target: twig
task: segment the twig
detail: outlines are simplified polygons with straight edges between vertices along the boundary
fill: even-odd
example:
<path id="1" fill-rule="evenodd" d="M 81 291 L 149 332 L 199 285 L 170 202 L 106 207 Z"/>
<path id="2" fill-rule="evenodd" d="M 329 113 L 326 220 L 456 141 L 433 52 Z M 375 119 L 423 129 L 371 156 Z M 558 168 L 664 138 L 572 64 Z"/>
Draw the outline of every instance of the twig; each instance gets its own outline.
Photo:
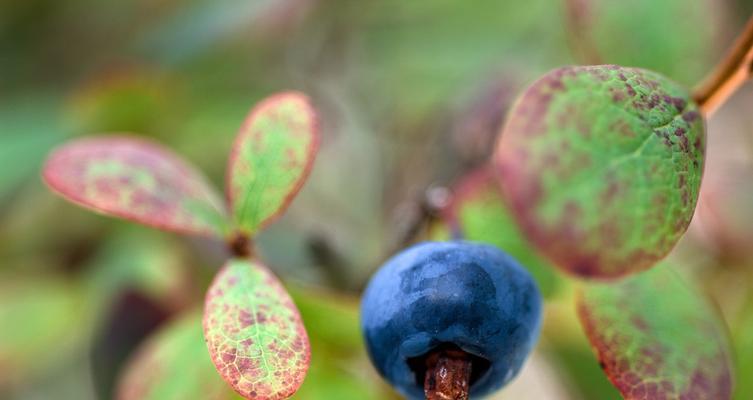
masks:
<path id="1" fill-rule="evenodd" d="M 695 91 L 693 96 L 703 114 L 708 117 L 712 114 L 753 75 L 753 17 L 751 17 L 742 33 L 737 39 L 731 49 L 725 57 Z"/>
<path id="2" fill-rule="evenodd" d="M 236 232 L 229 238 L 227 244 L 230 251 L 235 257 L 242 258 L 252 258 L 253 254 L 253 244 L 250 237 L 246 233 Z"/>
<path id="3" fill-rule="evenodd" d="M 425 191 L 419 201 L 411 204 L 411 214 L 405 218 L 397 229 L 396 238 L 390 255 L 399 251 L 413 242 L 425 228 L 438 218 L 441 211 L 449 204 L 450 193 L 447 188 L 440 186 L 431 187 Z"/>

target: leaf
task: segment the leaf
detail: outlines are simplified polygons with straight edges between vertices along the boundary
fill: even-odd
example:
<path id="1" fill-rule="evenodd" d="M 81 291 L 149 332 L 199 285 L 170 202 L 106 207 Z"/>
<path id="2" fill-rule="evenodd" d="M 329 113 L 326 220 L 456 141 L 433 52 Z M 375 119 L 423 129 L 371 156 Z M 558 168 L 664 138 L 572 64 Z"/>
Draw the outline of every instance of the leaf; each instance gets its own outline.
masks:
<path id="1" fill-rule="evenodd" d="M 487 161 L 491 155 L 499 132 L 506 115 L 518 93 L 523 87 L 515 72 L 511 71 L 502 74 L 499 78 L 482 80 L 470 98 L 461 102 L 462 106 L 454 114 L 450 130 L 450 139 L 454 151 L 459 159 L 466 165 L 478 165 Z"/>
<path id="2" fill-rule="evenodd" d="M 343 399 L 376 400 L 395 399 L 394 391 L 385 388 L 381 383 L 378 375 L 364 374 L 365 370 L 369 369 L 367 359 L 354 360 L 343 360 L 323 352 L 316 352 L 322 356 L 313 359 L 308 378 L 294 398 L 298 400 Z"/>
<path id="3" fill-rule="evenodd" d="M 312 345 L 317 341 L 323 351 L 325 346 L 328 352 L 340 352 L 344 356 L 352 357 L 366 354 L 359 322 L 359 298 L 332 291 L 302 286 L 289 286 L 288 291 L 295 302 L 306 324 L 317 327 L 309 334 Z"/>
<path id="4" fill-rule="evenodd" d="M 626 399 L 730 399 L 732 386 L 730 352 L 725 329 L 713 309 L 701 293 L 685 285 L 674 271 L 663 265 L 615 284 L 593 284 L 583 287 L 579 293 L 577 307 L 581 323 L 608 377 Z"/>
<path id="5" fill-rule="evenodd" d="M 0 126 L 2 126 L 2 135 L 0 135 L 0 158 L 6 166 L 11 164 L 14 168 L 3 168 L 0 172 L 0 202 L 18 192 L 18 188 L 24 182 L 31 182 L 33 176 L 38 175 L 38 169 L 46 154 L 55 143 L 59 142 L 67 130 L 60 127 L 63 125 L 59 114 L 60 100 L 54 96 L 36 94 L 30 97 L 26 96 L 7 98 L 4 105 L 0 110 Z"/>
<path id="6" fill-rule="evenodd" d="M 68 120 L 73 121 L 75 131 L 104 132 L 114 130 L 134 132 L 150 132 L 168 129 L 165 124 L 174 113 L 169 109 L 177 103 L 177 91 L 165 77 L 148 68 L 123 66 L 112 69 L 102 74 L 93 74 L 80 84 L 68 100 L 66 109 Z"/>
<path id="7" fill-rule="evenodd" d="M 750 298 L 737 314 L 736 321 L 729 321 L 732 326 L 732 343 L 734 347 L 734 354 L 736 362 L 736 373 L 733 398 L 737 400 L 747 400 L 753 392 L 753 382 L 749 378 L 753 373 L 753 303 Z"/>
<path id="8" fill-rule="evenodd" d="M 581 338 L 586 343 L 581 347 L 579 342 L 575 345 L 569 341 L 565 343 L 558 343 L 551 349 L 547 349 L 547 352 L 552 352 L 556 358 L 558 363 L 559 371 L 562 375 L 564 380 L 576 388 L 582 399 L 615 400 L 624 400 L 624 398 L 603 373 L 598 363 L 594 361 L 594 356 L 585 338 Z"/>
<path id="9" fill-rule="evenodd" d="M 142 344 L 127 364 L 118 385 L 116 397 L 119 400 L 205 400 L 227 400 L 239 398 L 217 373 L 208 354 L 201 327 L 201 313 L 197 311 L 186 314 L 162 328 Z"/>
<path id="10" fill-rule="evenodd" d="M 107 312 L 112 305 L 113 295 L 131 289 L 144 294 L 150 299 L 168 308 L 174 308 L 188 301 L 193 295 L 191 270 L 186 268 L 185 261 L 181 256 L 180 242 L 169 235 L 162 235 L 155 231 L 146 231 L 135 226 L 123 224 L 98 243 L 97 251 L 90 256 L 90 261 L 81 267 L 84 272 L 83 277 L 89 302 L 97 313 Z"/>
<path id="11" fill-rule="evenodd" d="M 500 65 L 509 65 L 520 71 L 523 79 L 533 79 L 552 65 L 558 65 L 570 59 L 560 8 L 551 0 L 534 0 L 523 2 L 488 0 L 475 0 L 471 8 L 462 2 L 447 0 L 424 2 L 393 0 L 384 0 L 371 4 L 365 4 L 355 13 L 347 7 L 339 7 L 348 13 L 343 13 L 359 32 L 364 48 L 363 61 L 358 70 L 360 78 L 358 84 L 370 93 L 369 106 L 379 105 L 389 110 L 391 123 L 398 129 L 408 120 L 415 124 L 406 128 L 406 134 L 417 134 L 428 118 L 446 118 L 447 99 L 455 99 L 473 82 L 492 71 L 499 71 Z M 399 108 L 393 103 L 396 98 L 400 99 Z"/>
<path id="12" fill-rule="evenodd" d="M 228 262 L 219 272 L 207 293 L 204 316 L 204 332 L 211 357 L 221 376 L 239 393 L 245 397 L 255 399 L 284 399 L 292 396 L 304 380 L 310 362 L 310 348 L 308 338 L 299 313 L 290 297 L 275 276 L 264 266 L 257 261 L 235 259 Z"/>
<path id="13" fill-rule="evenodd" d="M 696 84 L 710 68 L 723 47 L 718 44 L 726 22 L 727 5 L 718 1 L 700 0 L 633 0 L 629 2 L 608 0 L 566 0 L 568 15 L 567 21 L 569 30 L 573 36 L 571 42 L 575 49 L 575 57 L 583 63 L 605 62 L 642 67 L 658 71 L 686 84 Z"/>
<path id="14" fill-rule="evenodd" d="M 85 307 L 79 288 L 59 279 L 44 277 L 18 279 L 4 275 L 0 281 L 0 388 L 16 384 L 37 373 L 43 372 L 73 353 L 85 340 L 90 331 L 90 326 L 86 317 Z"/>
<path id="15" fill-rule="evenodd" d="M 495 150 L 494 160 L 505 196 L 523 232 L 546 256 L 565 271 L 582 277 L 614 278 L 649 268 L 668 253 L 686 230 L 694 212 L 704 163 L 705 131 L 703 119 L 685 89 L 655 73 L 639 69 L 614 66 L 593 66 L 589 67 L 565 67 L 551 72 L 532 85 L 515 104 Z"/>
<path id="16" fill-rule="evenodd" d="M 454 187 L 454 195 L 451 202 L 444 213 L 444 219 L 461 232 L 462 237 L 467 240 L 482 242 L 494 245 L 512 255 L 533 275 L 542 291 L 546 295 L 552 295 L 558 284 L 558 276 L 547 260 L 542 258 L 521 232 L 504 203 L 500 190 L 490 168 L 482 167 L 464 176 Z"/>
<path id="17" fill-rule="evenodd" d="M 219 0 L 208 3 L 192 3 L 179 7 L 174 7 L 174 11 L 166 16 L 156 28 L 147 30 L 138 46 L 148 53 L 150 59 L 173 64 L 197 58 L 216 48 L 220 44 L 240 35 L 257 40 L 260 34 L 268 33 L 266 38 L 277 33 L 284 33 L 286 28 L 295 27 L 296 23 L 311 7 L 311 3 L 294 0 L 259 0 L 241 4 L 233 0 Z M 273 39 L 286 39 L 285 34 Z"/>
<path id="18" fill-rule="evenodd" d="M 307 287 L 293 286 L 288 288 L 299 309 L 306 325 L 317 327 L 310 332 L 312 352 L 311 364 L 305 381 L 293 398 L 300 400 L 336 399 L 348 399 L 371 400 L 391 398 L 388 393 L 392 393 L 380 379 L 374 369 L 359 367 L 369 363 L 360 329 L 358 298 Z"/>
<path id="19" fill-rule="evenodd" d="M 190 165 L 168 150 L 157 144 L 140 138 L 124 136 L 105 136 L 74 140 L 54 151 L 49 157 L 44 167 L 43 178 L 50 188 L 71 202 L 102 213 L 131 220 L 161 229 L 183 233 L 205 235 L 221 235 L 224 230 L 224 213 L 221 203 L 202 175 Z"/>
<path id="20" fill-rule="evenodd" d="M 246 233 L 255 233 L 283 212 L 300 189 L 312 168 L 319 141 L 318 124 L 316 114 L 305 95 L 295 92 L 285 92 L 269 97 L 254 107 L 241 129 L 231 153 L 228 171 L 227 194 L 232 212 L 239 228 Z"/>

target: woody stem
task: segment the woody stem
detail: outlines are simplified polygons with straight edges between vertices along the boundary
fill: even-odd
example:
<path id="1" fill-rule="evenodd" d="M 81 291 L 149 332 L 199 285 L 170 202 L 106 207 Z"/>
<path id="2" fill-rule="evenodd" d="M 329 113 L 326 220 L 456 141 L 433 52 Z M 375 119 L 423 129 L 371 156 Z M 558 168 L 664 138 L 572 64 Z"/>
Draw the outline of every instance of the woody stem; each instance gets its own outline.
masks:
<path id="1" fill-rule="evenodd" d="M 727 54 L 711 73 L 696 89 L 693 94 L 694 99 L 699 106 L 702 113 L 707 117 L 711 115 L 739 89 L 753 74 L 753 15 L 747 23 L 743 31 Z"/>
<path id="2" fill-rule="evenodd" d="M 467 400 L 469 397 L 469 391 L 472 363 L 470 358 L 467 353 L 457 350 L 448 349 L 446 350 L 439 350 L 429 355 L 426 360 L 427 371 L 425 376 L 424 387 L 425 395 L 427 400 Z"/>

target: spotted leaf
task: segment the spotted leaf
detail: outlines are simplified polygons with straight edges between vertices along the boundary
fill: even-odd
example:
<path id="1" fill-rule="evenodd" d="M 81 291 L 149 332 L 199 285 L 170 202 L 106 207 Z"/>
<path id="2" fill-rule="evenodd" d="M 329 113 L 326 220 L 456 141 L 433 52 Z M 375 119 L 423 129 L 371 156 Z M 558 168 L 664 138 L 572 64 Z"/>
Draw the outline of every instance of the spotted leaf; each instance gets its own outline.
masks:
<path id="1" fill-rule="evenodd" d="M 558 276 L 547 261 L 539 255 L 537 249 L 532 246 L 520 231 L 512 216 L 503 201 L 500 190 L 490 168 L 483 167 L 470 173 L 461 179 L 454 187 L 454 194 L 451 202 L 444 212 L 443 219 L 449 222 L 452 230 L 457 230 L 464 239 L 492 244 L 514 256 L 533 275 L 542 291 L 546 295 L 552 294 L 557 285 Z"/>
<path id="2" fill-rule="evenodd" d="M 703 119 L 685 89 L 658 74 L 640 69 L 612 66 L 563 67 L 549 73 L 532 85 L 514 105 L 495 150 L 494 160 L 505 197 L 524 233 L 554 264 L 575 275 L 596 278 L 614 278 L 649 268 L 668 253 L 685 231 L 692 217 L 698 195 L 704 161 L 705 127 Z"/>
<path id="3" fill-rule="evenodd" d="M 318 124 L 316 115 L 307 97 L 300 93 L 288 92 L 275 95 L 264 100 L 253 109 L 241 129 L 231 153 L 228 171 L 227 194 L 232 212 L 239 229 L 248 234 L 254 233 L 284 211 L 300 189 L 312 168 L 319 141 Z"/>
<path id="4" fill-rule="evenodd" d="M 308 369 L 310 358 L 310 350 L 308 338 L 299 313 L 292 300 L 275 276 L 264 266 L 256 261 L 235 259 L 228 262 L 217 275 L 206 296 L 204 319 L 204 333 L 212 359 L 221 376 L 240 394 L 251 399 L 284 399 L 290 397 L 302 383 Z"/>
<path id="5" fill-rule="evenodd" d="M 218 374 L 211 361 L 202 333 L 200 312 L 190 312 L 162 328 L 142 345 L 128 363 L 118 384 L 116 400 L 228 400 L 240 398 Z"/>
<path id="6" fill-rule="evenodd" d="M 162 229 L 184 233 L 206 235 L 220 235 L 223 230 L 225 213 L 218 197 L 201 174 L 188 163 L 160 145 L 143 139 L 125 136 L 104 136 L 75 140 L 55 150 L 48 158 L 43 170 L 43 178 L 50 188 L 71 202 L 102 213 L 127 219 Z"/>
<path id="7" fill-rule="evenodd" d="M 627 400 L 660 399 L 730 399 L 732 375 L 729 348 L 726 332 L 713 309 L 702 294 L 687 286 L 672 269 L 663 265 L 616 283 L 593 283 L 582 288 L 579 294 L 577 307 L 580 320 L 606 374 Z"/>

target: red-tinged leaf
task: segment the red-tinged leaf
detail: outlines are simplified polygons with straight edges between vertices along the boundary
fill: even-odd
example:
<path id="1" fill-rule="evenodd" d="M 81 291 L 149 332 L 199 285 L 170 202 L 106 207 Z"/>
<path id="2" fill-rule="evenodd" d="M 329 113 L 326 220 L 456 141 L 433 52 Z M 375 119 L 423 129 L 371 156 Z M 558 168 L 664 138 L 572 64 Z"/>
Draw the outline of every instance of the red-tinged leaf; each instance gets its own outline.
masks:
<path id="1" fill-rule="evenodd" d="M 667 78 L 647 70 L 610 65 L 559 68 L 546 74 L 527 89 L 511 109 L 495 149 L 493 161 L 507 203 L 525 235 L 552 263 L 563 271 L 581 278 L 600 279 L 616 279 L 651 268 L 671 251 L 687 229 L 695 210 L 705 158 L 705 121 L 687 89 Z"/>
<path id="2" fill-rule="evenodd" d="M 275 95 L 264 100 L 254 108 L 240 130 L 231 154 L 228 171 L 227 194 L 231 209 L 239 229 L 246 233 L 255 233 L 284 211 L 302 186 L 312 167 L 319 141 L 318 124 L 316 114 L 305 95 L 293 91 Z"/>
<path id="3" fill-rule="evenodd" d="M 43 178 L 50 188 L 71 202 L 102 213 L 127 219 L 162 229 L 184 233 L 205 235 L 225 233 L 224 210 L 218 197 L 201 174 L 188 163 L 160 145 L 143 139 L 125 136 L 102 136 L 75 140 L 55 150 L 49 157 L 44 167 Z"/>
<path id="4" fill-rule="evenodd" d="M 230 400 L 239 398 L 217 373 L 208 354 L 202 333 L 200 312 L 191 312 L 162 328 L 142 345 L 128 363 L 118 385 L 116 397 L 119 400 Z"/>
<path id="5" fill-rule="evenodd" d="M 292 396 L 303 382 L 310 362 L 310 348 L 308 338 L 299 313 L 292 300 L 276 277 L 264 266 L 257 261 L 235 259 L 228 262 L 217 275 L 207 294 L 204 317 L 204 333 L 212 359 L 221 376 L 240 394 L 250 399 L 267 400 L 284 399 Z"/>
<path id="6" fill-rule="evenodd" d="M 577 307 L 580 320 L 606 374 L 627 400 L 662 399 L 707 399 L 723 400 L 731 398 L 732 380 L 729 344 L 726 332 L 713 307 L 707 302 L 702 294 L 685 285 L 677 274 L 666 266 L 660 266 L 617 283 L 589 284 L 580 290 Z"/>

